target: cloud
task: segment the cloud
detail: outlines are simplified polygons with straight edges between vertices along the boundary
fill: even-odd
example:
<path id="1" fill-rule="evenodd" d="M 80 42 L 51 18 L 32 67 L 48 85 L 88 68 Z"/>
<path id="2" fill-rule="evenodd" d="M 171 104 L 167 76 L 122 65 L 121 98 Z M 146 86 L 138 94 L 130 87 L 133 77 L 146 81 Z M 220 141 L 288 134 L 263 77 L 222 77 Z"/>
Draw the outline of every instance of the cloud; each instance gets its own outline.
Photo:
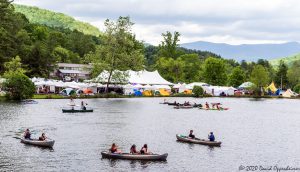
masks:
<path id="1" fill-rule="evenodd" d="M 51 10 L 68 14 L 78 19 L 89 22 L 103 30 L 103 23 L 106 18 L 112 19 L 116 19 L 120 16 L 130 16 L 135 24 L 134 30 L 138 38 L 152 44 L 158 44 L 161 39 L 161 33 L 168 31 L 179 31 L 181 34 L 181 43 L 186 42 L 202 40 L 202 41 L 221 42 L 234 44 L 247 43 L 263 43 L 274 42 L 272 43 L 291 41 L 300 41 L 300 6 L 298 0 L 208 0 L 154 0 L 150 1 L 132 0 L 61 0 L 59 3 L 52 0 L 14 0 L 17 3 L 32 5 Z"/>

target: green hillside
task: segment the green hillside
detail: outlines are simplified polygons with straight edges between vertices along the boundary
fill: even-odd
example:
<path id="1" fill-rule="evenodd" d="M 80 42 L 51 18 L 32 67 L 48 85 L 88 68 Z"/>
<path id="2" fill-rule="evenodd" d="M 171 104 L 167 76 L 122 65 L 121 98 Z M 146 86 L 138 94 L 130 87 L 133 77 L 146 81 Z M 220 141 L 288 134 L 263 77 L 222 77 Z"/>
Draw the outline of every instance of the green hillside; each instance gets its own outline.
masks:
<path id="1" fill-rule="evenodd" d="M 272 65 L 276 67 L 279 65 L 280 60 L 282 60 L 289 66 L 291 66 L 295 61 L 300 60 L 300 54 L 296 54 L 296 55 L 289 56 L 287 57 L 274 59 L 269 61 L 271 64 Z"/>
<path id="2" fill-rule="evenodd" d="M 36 23 L 46 25 L 52 27 L 59 27 L 72 30 L 77 30 L 86 34 L 97 36 L 101 33 L 98 28 L 95 27 L 88 23 L 86 23 L 76 20 L 73 18 L 64 14 L 50 11 L 48 10 L 42 9 L 35 7 L 26 6 L 24 5 L 14 4 L 15 10 L 17 12 L 19 12 L 23 14 L 28 18 L 31 23 Z"/>

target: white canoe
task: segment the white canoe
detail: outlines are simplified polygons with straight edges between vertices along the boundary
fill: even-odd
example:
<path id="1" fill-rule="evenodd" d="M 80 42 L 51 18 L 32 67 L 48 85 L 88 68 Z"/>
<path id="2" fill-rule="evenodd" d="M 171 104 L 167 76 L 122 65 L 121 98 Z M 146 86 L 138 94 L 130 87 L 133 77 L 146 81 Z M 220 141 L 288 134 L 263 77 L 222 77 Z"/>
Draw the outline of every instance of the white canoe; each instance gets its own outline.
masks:
<path id="1" fill-rule="evenodd" d="M 33 140 L 21 138 L 21 143 L 33 145 L 37 146 L 46 147 L 53 147 L 53 146 L 55 142 L 56 141 L 48 139 L 44 141 L 42 141 L 34 139 Z"/>
<path id="2" fill-rule="evenodd" d="M 205 145 L 212 146 L 220 146 L 222 142 L 212 141 L 201 139 L 197 138 L 193 139 L 189 137 L 182 135 L 178 135 L 177 133 L 176 137 L 178 141 L 190 143 Z"/>

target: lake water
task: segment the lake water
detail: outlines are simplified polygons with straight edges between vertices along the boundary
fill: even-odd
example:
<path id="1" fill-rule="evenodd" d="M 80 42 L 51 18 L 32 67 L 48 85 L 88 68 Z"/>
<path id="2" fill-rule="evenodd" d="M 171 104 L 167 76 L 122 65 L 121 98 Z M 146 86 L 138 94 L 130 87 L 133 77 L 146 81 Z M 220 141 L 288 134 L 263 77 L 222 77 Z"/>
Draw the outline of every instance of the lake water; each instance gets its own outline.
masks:
<path id="1" fill-rule="evenodd" d="M 211 102 L 220 102 L 226 107 L 230 107 L 229 111 L 208 111 L 196 109 L 174 109 L 170 106 L 159 104 L 164 98 L 133 98 L 129 99 L 89 99 L 85 100 L 90 106 L 95 108 L 94 113 L 84 113 L 70 114 L 61 112 L 61 108 L 67 104 L 69 100 L 37 100 L 39 104 L 24 104 L 0 102 L 0 171 L 239 171 L 239 166 L 257 166 L 300 167 L 300 101 L 285 99 L 264 99 L 259 101 L 243 98 L 208 98 L 204 99 L 186 98 L 170 98 L 171 102 L 175 100 L 181 102 L 188 101 L 200 103 Z M 168 153 L 169 155 L 166 162 L 148 162 L 101 159 L 101 151 L 108 149 L 113 142 L 119 145 L 123 152 L 128 152 L 131 145 L 136 144 L 139 149 L 146 142 L 150 150 L 156 153 Z M 33 133 L 33 137 L 37 137 L 43 132 L 56 141 L 53 150 L 21 144 L 19 139 L 14 138 L 22 133 L 25 128 L 30 128 Z M 190 128 L 194 130 L 196 137 L 205 138 L 210 131 L 214 132 L 217 140 L 222 141 L 222 146 L 213 148 L 201 145 L 196 145 L 178 142 L 176 140 L 175 134 L 188 134 Z M 78 104 L 81 100 L 76 100 Z"/>

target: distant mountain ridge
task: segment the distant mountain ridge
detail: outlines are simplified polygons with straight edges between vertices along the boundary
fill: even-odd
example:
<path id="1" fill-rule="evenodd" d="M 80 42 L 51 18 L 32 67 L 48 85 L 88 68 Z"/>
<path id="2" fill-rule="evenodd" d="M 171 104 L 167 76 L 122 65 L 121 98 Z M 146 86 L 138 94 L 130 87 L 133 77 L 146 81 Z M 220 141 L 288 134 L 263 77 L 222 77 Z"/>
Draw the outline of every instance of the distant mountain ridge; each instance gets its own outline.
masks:
<path id="1" fill-rule="evenodd" d="M 101 33 L 97 27 L 91 25 L 91 24 L 79 21 L 74 19 L 74 18 L 64 14 L 55 12 L 49 10 L 41 9 L 37 7 L 25 6 L 26 5 L 13 4 L 15 8 L 15 11 L 24 14 L 28 20 L 32 23 L 34 23 L 46 25 L 50 27 L 58 27 L 66 29 L 75 30 L 77 30 L 85 34 L 93 35 L 98 37 Z"/>
<path id="2" fill-rule="evenodd" d="M 286 57 L 291 55 L 300 53 L 300 44 L 297 42 L 290 42 L 279 44 L 249 44 L 233 45 L 222 43 L 215 43 L 200 41 L 196 41 L 198 42 L 194 42 L 181 44 L 181 46 L 189 49 L 193 49 L 205 51 L 209 51 L 217 54 L 225 58 L 238 60 L 236 61 L 240 62 L 241 60 L 252 61 L 256 61 L 259 59 L 265 59 L 269 60 L 278 58 L 282 57 Z"/>

